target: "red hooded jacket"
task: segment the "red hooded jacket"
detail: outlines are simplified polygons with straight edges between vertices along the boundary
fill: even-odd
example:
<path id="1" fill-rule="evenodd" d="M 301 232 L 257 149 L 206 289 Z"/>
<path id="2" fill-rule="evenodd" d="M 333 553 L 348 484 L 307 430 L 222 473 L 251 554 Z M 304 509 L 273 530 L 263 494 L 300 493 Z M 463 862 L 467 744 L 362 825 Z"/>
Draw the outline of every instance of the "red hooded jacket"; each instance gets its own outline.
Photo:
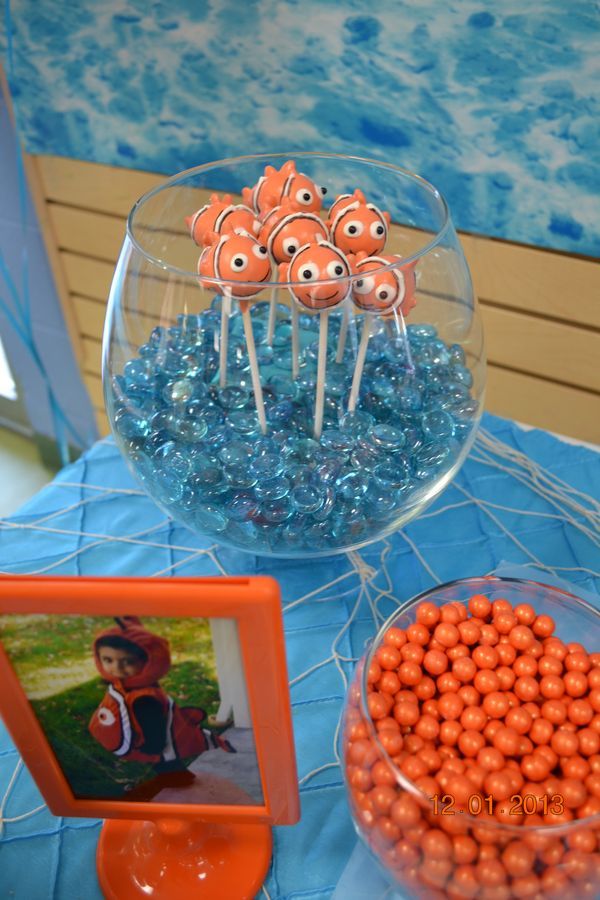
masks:
<path id="1" fill-rule="evenodd" d="M 121 626 L 111 627 L 95 637 L 93 648 L 95 662 L 102 679 L 110 684 L 100 705 L 93 714 L 88 727 L 91 734 L 105 749 L 124 759 L 150 763 L 168 762 L 199 755 L 209 748 L 207 736 L 200 726 L 205 717 L 205 711 L 199 708 L 180 708 L 157 683 L 170 670 L 171 662 L 168 641 L 145 629 L 137 617 L 123 617 Z M 98 641 L 108 637 L 122 637 L 145 652 L 147 658 L 138 674 L 121 679 L 106 673 L 100 663 Z"/>

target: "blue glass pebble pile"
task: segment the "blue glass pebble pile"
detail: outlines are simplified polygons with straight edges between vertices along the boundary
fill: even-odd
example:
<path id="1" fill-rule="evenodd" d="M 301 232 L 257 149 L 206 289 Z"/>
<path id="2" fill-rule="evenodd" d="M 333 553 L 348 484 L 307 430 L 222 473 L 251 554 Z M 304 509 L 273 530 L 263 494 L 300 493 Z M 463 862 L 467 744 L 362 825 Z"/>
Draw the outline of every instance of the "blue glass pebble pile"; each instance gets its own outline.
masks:
<path id="1" fill-rule="evenodd" d="M 170 515 L 223 544 L 271 555 L 321 555 L 364 544 L 393 530 L 413 515 L 450 480 L 467 452 L 481 411 L 471 392 L 472 378 L 462 346 L 443 343 L 432 324 L 409 324 L 405 335 L 378 319 L 372 329 L 355 412 L 346 412 L 357 354 L 350 337 L 340 364 L 336 360 L 342 312 L 330 314 L 323 430 L 319 441 L 313 437 L 319 325 L 319 315 L 300 315 L 300 375 L 292 381 L 290 307 L 278 304 L 276 330 L 270 346 L 266 342 L 269 302 L 254 302 L 251 314 L 269 433 L 262 435 L 257 417 L 241 314 L 235 310 L 230 317 L 226 388 L 219 388 L 219 344 L 222 299 L 216 295 L 209 309 L 197 315 L 180 315 L 173 327 L 155 327 L 137 353 L 110 382 L 108 401 L 110 418 L 125 457 L 148 493 Z M 361 317 L 357 319 L 353 342 L 360 338 Z"/>

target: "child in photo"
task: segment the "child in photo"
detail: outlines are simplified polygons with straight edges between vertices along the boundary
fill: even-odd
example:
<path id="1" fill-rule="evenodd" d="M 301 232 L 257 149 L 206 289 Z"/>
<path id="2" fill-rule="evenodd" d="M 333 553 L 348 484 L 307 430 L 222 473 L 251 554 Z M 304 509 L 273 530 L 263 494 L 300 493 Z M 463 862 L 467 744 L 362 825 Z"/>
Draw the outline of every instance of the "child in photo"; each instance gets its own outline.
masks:
<path id="1" fill-rule="evenodd" d="M 104 698 L 94 713 L 88 726 L 91 734 L 103 747 L 120 758 L 153 764 L 157 774 L 185 772 L 191 782 L 195 776 L 187 770 L 186 763 L 213 747 L 228 752 L 236 752 L 228 740 L 201 726 L 207 715 L 200 707 L 179 707 L 160 685 L 160 681 L 171 668 L 169 641 L 145 629 L 137 617 L 116 618 L 118 625 L 101 632 L 95 639 L 93 645 L 94 660 L 101 677 L 108 685 Z"/>

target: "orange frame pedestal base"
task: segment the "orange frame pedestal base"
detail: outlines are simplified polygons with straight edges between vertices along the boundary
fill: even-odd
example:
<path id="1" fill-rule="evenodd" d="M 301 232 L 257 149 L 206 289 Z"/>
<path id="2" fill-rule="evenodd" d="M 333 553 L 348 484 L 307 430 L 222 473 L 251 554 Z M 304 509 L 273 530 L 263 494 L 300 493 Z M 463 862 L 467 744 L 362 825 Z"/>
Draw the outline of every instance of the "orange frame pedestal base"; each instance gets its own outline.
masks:
<path id="1" fill-rule="evenodd" d="M 97 848 L 97 868 L 100 885 L 106 900 L 133 900 L 139 898 L 158 898 L 164 900 L 186 897 L 211 898 L 227 898 L 231 900 L 252 900 L 260 889 L 268 870 L 272 854 L 271 826 L 263 824 L 204 823 L 174 819 L 162 819 L 154 821 L 105 820 Z"/>

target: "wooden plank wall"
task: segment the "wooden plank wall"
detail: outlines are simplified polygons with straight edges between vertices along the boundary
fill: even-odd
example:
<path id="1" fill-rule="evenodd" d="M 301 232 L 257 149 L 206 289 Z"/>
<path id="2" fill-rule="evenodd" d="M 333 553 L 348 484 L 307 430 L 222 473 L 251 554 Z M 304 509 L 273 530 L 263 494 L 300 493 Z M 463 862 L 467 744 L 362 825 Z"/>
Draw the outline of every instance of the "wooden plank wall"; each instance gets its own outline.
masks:
<path id="1" fill-rule="evenodd" d="M 600 265 L 595 261 L 461 233 L 461 238 L 482 310 L 489 364 L 486 407 L 491 411 L 529 424 L 600 444 Z M 77 324 L 70 331 L 102 433 L 107 432 L 100 378 L 101 339 L 106 301 L 115 264 L 124 234 L 125 218 L 135 199 L 161 181 L 163 176 L 55 157 L 29 157 L 28 167 L 68 322 Z"/>

